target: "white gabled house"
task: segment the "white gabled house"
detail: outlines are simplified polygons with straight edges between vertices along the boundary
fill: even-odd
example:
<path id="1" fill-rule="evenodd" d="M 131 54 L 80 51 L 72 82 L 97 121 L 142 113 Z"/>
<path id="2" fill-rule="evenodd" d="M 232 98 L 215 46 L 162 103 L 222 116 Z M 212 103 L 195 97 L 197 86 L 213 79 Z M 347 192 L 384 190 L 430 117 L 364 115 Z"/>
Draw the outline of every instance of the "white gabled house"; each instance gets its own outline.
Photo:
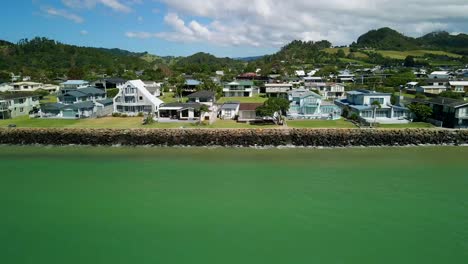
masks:
<path id="1" fill-rule="evenodd" d="M 141 113 L 153 114 L 153 115 L 157 116 L 159 111 L 159 107 L 165 102 L 159 99 L 146 89 L 144 81 L 138 80 L 133 80 L 127 82 L 119 91 L 119 92 L 114 99 L 114 112 L 128 115 L 135 116 Z"/>

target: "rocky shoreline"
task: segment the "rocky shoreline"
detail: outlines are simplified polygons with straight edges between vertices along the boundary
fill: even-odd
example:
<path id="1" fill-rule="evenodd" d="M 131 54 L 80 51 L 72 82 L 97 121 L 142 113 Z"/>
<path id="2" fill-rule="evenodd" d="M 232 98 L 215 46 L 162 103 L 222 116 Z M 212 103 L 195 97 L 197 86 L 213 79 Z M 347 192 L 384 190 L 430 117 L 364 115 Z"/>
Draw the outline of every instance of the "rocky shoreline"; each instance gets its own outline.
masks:
<path id="1" fill-rule="evenodd" d="M 29 128 L 15 128 L 11 129 L 0 129 L 0 144 L 7 145 L 79 145 L 102 146 L 182 146 L 205 147 L 213 146 L 230 147 L 355 147 L 380 146 L 411 146 L 434 145 L 463 145 L 468 144 L 468 130 L 413 129 L 377 129 L 373 130 L 351 129 L 223 129 L 81 129 Z"/>

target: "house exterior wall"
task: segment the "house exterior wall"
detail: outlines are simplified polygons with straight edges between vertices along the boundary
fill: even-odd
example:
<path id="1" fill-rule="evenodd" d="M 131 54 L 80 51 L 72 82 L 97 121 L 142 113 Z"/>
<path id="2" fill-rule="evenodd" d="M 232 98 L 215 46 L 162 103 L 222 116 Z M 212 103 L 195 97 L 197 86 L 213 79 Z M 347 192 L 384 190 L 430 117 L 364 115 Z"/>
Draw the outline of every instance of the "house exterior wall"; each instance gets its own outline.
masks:
<path id="1" fill-rule="evenodd" d="M 252 121 L 256 120 L 257 117 L 256 112 L 255 110 L 243 110 L 239 111 L 239 116 L 238 120 L 241 121 Z"/>
<path id="2" fill-rule="evenodd" d="M 1 104 L 3 109 L 7 108 L 9 113 L 9 115 L 8 113 L 9 118 L 13 118 L 21 116 L 29 115 L 29 112 L 33 110 L 35 108 L 39 108 L 40 104 L 39 99 L 38 97 L 29 97 L 25 98 L 22 98 L 0 101 Z"/>
<path id="3" fill-rule="evenodd" d="M 154 105 L 150 99 L 146 97 L 144 93 L 130 83 L 127 83 L 124 87 L 120 89 L 118 94 L 114 99 L 114 112 L 127 114 L 130 115 L 137 115 L 141 112 L 148 113 L 156 113 L 159 106 Z"/>

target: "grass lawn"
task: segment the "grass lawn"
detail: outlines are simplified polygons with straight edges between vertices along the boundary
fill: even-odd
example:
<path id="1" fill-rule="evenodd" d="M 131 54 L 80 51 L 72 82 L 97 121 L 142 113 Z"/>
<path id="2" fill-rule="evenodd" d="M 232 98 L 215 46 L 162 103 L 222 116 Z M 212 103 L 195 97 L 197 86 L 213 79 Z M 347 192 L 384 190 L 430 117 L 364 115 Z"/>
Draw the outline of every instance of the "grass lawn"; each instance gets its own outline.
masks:
<path id="1" fill-rule="evenodd" d="M 46 95 L 48 96 L 44 96 L 42 100 L 40 102 L 41 104 L 46 103 L 57 103 L 57 96 L 55 95 Z"/>
<path id="2" fill-rule="evenodd" d="M 263 97 L 260 95 L 256 95 L 252 97 L 223 97 L 218 100 L 217 103 L 221 104 L 230 101 L 237 101 L 243 103 L 263 103 L 269 98 Z"/>
<path id="3" fill-rule="evenodd" d="M 288 120 L 287 122 L 287 126 L 291 128 L 356 128 L 356 126 L 352 123 L 344 120 L 344 119 L 341 119 L 337 120 Z"/>
<path id="4" fill-rule="evenodd" d="M 438 263 L 465 264 L 468 257 L 468 176 L 468 147 L 437 147 L 309 149 L 161 148 L 1 146 L 0 154 L 1 261 L 6 264 L 105 263 L 171 264 L 192 263 L 217 264 L 278 264 L 343 263 L 352 264 Z"/>
<path id="5" fill-rule="evenodd" d="M 434 125 L 430 124 L 431 123 L 417 122 L 412 122 L 414 123 L 404 124 L 381 124 L 377 127 L 382 128 L 390 128 L 397 129 L 402 128 L 400 129 L 411 128 L 434 128 Z"/>
<path id="6" fill-rule="evenodd" d="M 174 96 L 175 93 L 171 92 L 165 92 L 163 96 L 159 97 L 163 102 L 167 104 L 167 103 L 171 103 L 178 102 L 177 98 L 175 97 Z M 188 99 L 185 97 L 184 96 L 181 100 L 181 102 L 186 102 Z"/>
<path id="7" fill-rule="evenodd" d="M 452 53 L 443 51 L 420 50 L 406 51 L 396 51 L 382 50 L 378 50 L 374 52 L 376 52 L 380 54 L 385 57 L 396 59 L 404 60 L 407 56 L 422 57 L 426 54 L 444 55 L 455 58 L 460 58 L 463 56 L 456 54 Z"/>
<path id="8" fill-rule="evenodd" d="M 31 119 L 27 116 L 6 120 L 0 120 L 0 127 L 6 127 L 10 124 L 14 124 L 18 127 L 29 128 L 182 128 L 180 127 L 189 128 L 282 128 L 274 125 L 261 126 L 257 125 L 251 125 L 244 123 L 238 123 L 232 120 L 217 120 L 214 124 L 208 125 L 207 124 L 199 125 L 196 123 L 156 123 L 149 125 L 142 125 L 142 117 L 128 117 L 124 118 L 120 117 L 108 117 L 92 119 L 69 120 L 65 119 Z"/>

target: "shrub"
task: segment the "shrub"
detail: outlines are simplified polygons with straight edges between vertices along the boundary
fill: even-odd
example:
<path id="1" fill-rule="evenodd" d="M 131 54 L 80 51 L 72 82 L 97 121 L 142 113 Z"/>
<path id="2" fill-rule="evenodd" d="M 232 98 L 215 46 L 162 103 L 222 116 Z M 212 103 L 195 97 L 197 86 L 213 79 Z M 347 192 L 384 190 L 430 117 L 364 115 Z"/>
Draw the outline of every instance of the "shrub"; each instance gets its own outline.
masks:
<path id="1" fill-rule="evenodd" d="M 143 112 L 139 112 L 138 115 L 138 117 L 144 117 L 144 113 Z"/>
<path id="2" fill-rule="evenodd" d="M 114 112 L 113 114 L 112 112 L 112 116 L 115 117 L 121 117 L 121 113 Z"/>

